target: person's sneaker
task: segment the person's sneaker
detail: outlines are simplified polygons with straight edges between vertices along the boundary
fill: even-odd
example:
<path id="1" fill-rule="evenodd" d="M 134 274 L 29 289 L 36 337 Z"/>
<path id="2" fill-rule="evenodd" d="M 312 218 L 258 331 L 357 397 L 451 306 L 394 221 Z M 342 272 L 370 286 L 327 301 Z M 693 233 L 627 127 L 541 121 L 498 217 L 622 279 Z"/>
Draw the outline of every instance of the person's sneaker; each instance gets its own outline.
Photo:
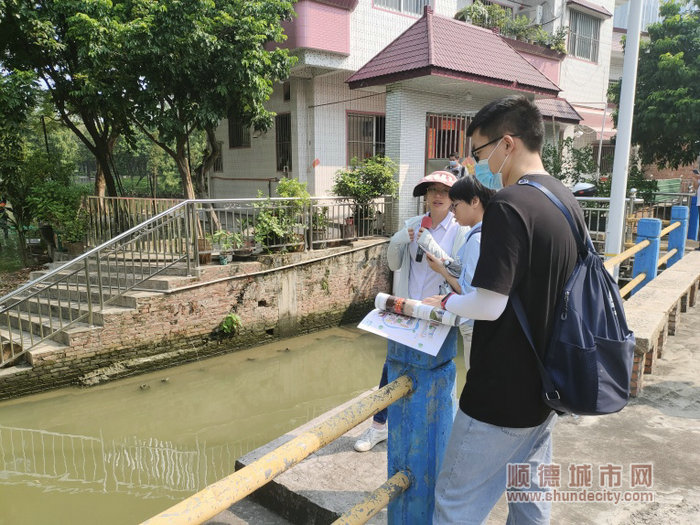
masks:
<path id="1" fill-rule="evenodd" d="M 358 438 L 354 445 L 355 450 L 359 452 L 365 452 L 370 450 L 377 444 L 388 439 L 388 429 L 386 425 L 382 429 L 378 429 L 371 426 Z"/>

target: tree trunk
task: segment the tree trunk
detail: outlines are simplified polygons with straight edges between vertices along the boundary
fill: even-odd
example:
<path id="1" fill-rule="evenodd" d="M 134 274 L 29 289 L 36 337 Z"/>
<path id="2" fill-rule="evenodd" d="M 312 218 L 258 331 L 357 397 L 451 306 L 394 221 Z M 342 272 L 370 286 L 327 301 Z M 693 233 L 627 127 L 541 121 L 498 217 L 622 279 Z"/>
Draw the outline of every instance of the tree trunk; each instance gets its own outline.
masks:
<path id="1" fill-rule="evenodd" d="M 187 137 L 178 137 L 176 141 L 176 147 L 174 159 L 178 168 L 181 178 L 184 196 L 187 200 L 193 200 L 196 198 L 192 181 L 186 147 Z M 196 222 L 197 230 L 198 239 L 204 239 L 205 233 L 204 227 L 199 217 Z"/>
<path id="2" fill-rule="evenodd" d="M 194 199 L 196 198 L 193 184 L 191 176 L 190 167 L 187 155 L 186 144 L 186 137 L 178 137 L 177 139 L 175 160 L 181 179 L 184 196 L 187 199 Z"/>
<path id="3" fill-rule="evenodd" d="M 98 161 L 96 170 L 95 181 L 95 195 L 98 197 L 105 197 L 105 192 L 106 186 L 105 177 L 100 163 Z"/>
<path id="4" fill-rule="evenodd" d="M 105 140 L 96 140 L 96 149 L 95 154 L 98 165 L 97 174 L 101 172 L 104 182 L 106 188 L 107 196 L 115 197 L 119 195 L 112 170 L 111 160 L 114 147 L 116 143 L 116 137 L 110 137 Z M 96 190 L 97 188 L 97 179 L 96 181 Z"/>
<path id="5" fill-rule="evenodd" d="M 196 198 L 205 199 L 209 197 L 207 173 L 212 170 L 217 159 L 221 154 L 221 148 L 216 139 L 215 130 L 212 126 L 205 129 L 207 137 L 208 145 L 207 154 L 202 161 L 202 164 L 196 168 L 194 181 Z M 203 206 L 209 210 L 209 215 L 214 231 L 221 229 L 221 224 L 218 216 L 211 204 L 208 203 Z"/>
<path id="6" fill-rule="evenodd" d="M 213 169 L 216 161 L 221 156 L 221 148 L 216 139 L 215 130 L 212 126 L 205 129 L 208 144 L 207 153 L 202 162 L 195 170 L 195 181 L 194 179 L 195 193 L 198 198 L 204 199 L 208 198 L 208 186 L 207 173 Z"/>

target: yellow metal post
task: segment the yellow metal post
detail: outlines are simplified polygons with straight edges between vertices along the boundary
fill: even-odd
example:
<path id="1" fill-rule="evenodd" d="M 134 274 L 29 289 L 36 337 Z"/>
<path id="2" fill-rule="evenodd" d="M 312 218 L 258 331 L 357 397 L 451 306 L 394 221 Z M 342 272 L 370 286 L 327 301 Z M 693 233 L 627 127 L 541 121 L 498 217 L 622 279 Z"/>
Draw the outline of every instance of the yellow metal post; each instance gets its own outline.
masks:
<path id="1" fill-rule="evenodd" d="M 339 519 L 335 521 L 332 525 L 359 525 L 365 523 L 382 509 L 388 505 L 390 501 L 409 487 L 411 483 L 409 473 L 405 471 L 399 471 L 368 496 L 343 514 Z"/>
<path id="2" fill-rule="evenodd" d="M 210 485 L 201 491 L 144 522 L 144 525 L 167 524 L 199 524 L 213 517 L 234 503 L 244 498 L 271 480 L 276 476 L 292 467 L 313 453 L 413 390 L 413 381 L 407 376 L 401 376 L 381 389 L 358 401 L 344 410 L 281 446 L 240 470 Z"/>

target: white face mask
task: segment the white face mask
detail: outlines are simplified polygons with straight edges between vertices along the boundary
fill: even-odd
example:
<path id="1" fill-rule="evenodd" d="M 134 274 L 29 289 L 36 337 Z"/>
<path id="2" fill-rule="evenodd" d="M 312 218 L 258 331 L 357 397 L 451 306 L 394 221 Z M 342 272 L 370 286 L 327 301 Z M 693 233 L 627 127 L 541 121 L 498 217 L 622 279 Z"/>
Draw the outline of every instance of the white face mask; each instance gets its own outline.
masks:
<path id="1" fill-rule="evenodd" d="M 501 171 L 510 154 L 507 155 L 496 173 L 492 173 L 489 166 L 489 162 L 490 158 L 499 146 L 503 139 L 501 139 L 488 157 L 479 161 L 475 166 L 475 176 L 479 182 L 487 188 L 491 189 L 498 190 L 503 188 L 502 176 Z"/>

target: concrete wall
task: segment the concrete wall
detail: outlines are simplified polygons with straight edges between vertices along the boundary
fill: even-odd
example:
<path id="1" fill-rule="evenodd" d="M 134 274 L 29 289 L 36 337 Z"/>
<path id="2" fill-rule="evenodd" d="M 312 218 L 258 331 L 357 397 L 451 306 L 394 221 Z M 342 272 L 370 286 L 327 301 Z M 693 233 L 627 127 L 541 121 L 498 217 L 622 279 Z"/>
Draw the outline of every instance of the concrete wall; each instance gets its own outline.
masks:
<path id="1" fill-rule="evenodd" d="M 613 20 L 611 16 L 610 18 L 601 18 L 598 60 L 593 62 L 567 55 L 561 63 L 560 72 L 561 77 L 559 85 L 562 91 L 558 96 L 566 99 L 572 104 L 597 102 L 603 102 L 607 99 L 608 79 L 612 46 Z M 601 0 L 595 3 L 606 8 L 612 13 L 615 6 L 614 0 Z M 564 13 L 563 24 L 568 25 L 570 9 L 566 9 Z"/>
<path id="2" fill-rule="evenodd" d="M 259 189 L 267 196 L 268 190 L 268 183 L 245 180 L 252 178 L 260 179 L 283 176 L 284 174 L 276 171 L 275 140 L 275 129 L 274 125 L 265 133 L 255 133 L 251 130 L 251 148 L 229 148 L 228 120 L 224 119 L 220 123 L 216 131 L 217 140 L 223 142 L 222 152 L 223 172 L 210 173 L 210 194 L 212 198 L 235 198 L 256 197 Z M 284 102 L 282 84 L 276 85 L 266 108 L 279 114 L 284 113 L 292 113 L 292 128 L 294 131 L 296 114 L 293 110 L 292 100 Z M 298 167 L 293 163 L 291 176 L 297 177 L 296 171 Z M 293 134 L 292 141 L 292 147 L 296 149 L 295 138 Z M 275 187 L 273 183 L 273 193 Z"/>
<path id="3" fill-rule="evenodd" d="M 390 274 L 386 262 L 386 242 L 352 250 L 347 248 L 324 260 L 295 265 L 291 268 L 274 270 L 256 275 L 240 275 L 233 279 L 206 284 L 192 289 L 139 299 L 137 308 L 122 314 L 106 316 L 102 327 L 72 335 L 69 348 L 55 352 L 45 352 L 32 358 L 32 367 L 3 369 L 0 373 L 0 399 L 15 397 L 76 383 L 81 378 L 87 383 L 154 370 L 271 341 L 281 337 L 295 335 L 358 320 L 373 308 L 376 293 L 391 291 Z M 240 316 L 243 325 L 240 333 L 229 337 L 216 329 L 230 311 Z M 323 251 L 315 251 L 308 254 L 290 254 L 289 258 L 308 257 L 319 258 Z"/>
<path id="4" fill-rule="evenodd" d="M 320 162 L 310 175 L 316 195 L 326 195 L 330 193 L 337 170 L 346 167 L 350 159 L 347 159 L 347 113 L 385 114 L 385 95 L 381 92 L 362 90 L 350 90 L 345 82 L 350 73 L 338 72 L 314 79 L 314 107 L 309 109 L 314 123 L 314 157 Z"/>
<path id="5" fill-rule="evenodd" d="M 464 97 L 452 97 L 408 89 L 395 85 L 388 86 L 386 103 L 387 109 L 386 135 L 387 139 L 387 155 L 399 165 L 398 179 L 400 184 L 398 215 L 398 224 L 403 224 L 404 220 L 416 214 L 418 209 L 418 200 L 412 196 L 413 188 L 425 173 L 426 113 L 448 113 L 473 114 L 491 99 L 480 99 L 476 96 L 469 100 Z"/>

